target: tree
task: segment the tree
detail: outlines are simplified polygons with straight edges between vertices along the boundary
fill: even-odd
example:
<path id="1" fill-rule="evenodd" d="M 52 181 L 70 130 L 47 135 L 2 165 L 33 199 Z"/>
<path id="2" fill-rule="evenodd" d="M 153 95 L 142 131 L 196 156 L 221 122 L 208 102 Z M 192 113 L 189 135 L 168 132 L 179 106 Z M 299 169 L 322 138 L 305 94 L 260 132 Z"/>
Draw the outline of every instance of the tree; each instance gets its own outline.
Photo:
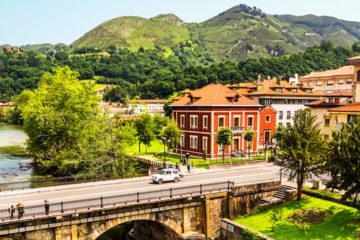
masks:
<path id="1" fill-rule="evenodd" d="M 333 139 L 330 143 L 327 161 L 327 167 L 331 174 L 332 177 L 327 186 L 345 191 L 345 192 L 342 196 L 342 201 L 350 199 L 355 203 L 359 203 L 360 183 L 360 163 L 359 159 L 360 153 L 360 118 L 358 117 L 353 119 L 350 124 L 344 124 L 341 130 L 333 133 Z"/>
<path id="2" fill-rule="evenodd" d="M 128 95 L 126 91 L 124 89 L 117 86 L 113 88 L 106 92 L 104 96 L 104 100 L 110 102 L 118 102 L 124 105 L 128 103 Z"/>
<path id="3" fill-rule="evenodd" d="M 24 122 L 24 131 L 28 134 L 27 149 L 34 158 L 35 163 L 41 172 L 47 173 L 60 174 L 71 174 L 84 171 L 91 166 L 90 160 L 99 149 L 101 144 L 97 139 L 101 139 L 102 134 L 106 127 L 106 117 L 102 115 L 99 106 L 99 99 L 95 88 L 95 84 L 90 82 L 81 82 L 77 79 L 78 74 L 67 67 L 62 68 L 56 68 L 53 73 L 45 73 L 42 78 L 37 89 L 33 91 L 27 90 L 22 93 L 18 98 L 17 102 Z"/>
<path id="4" fill-rule="evenodd" d="M 248 130 L 244 135 L 244 139 L 248 142 L 248 155 L 250 161 L 250 151 L 252 147 L 252 144 L 255 134 L 252 130 Z"/>
<path id="5" fill-rule="evenodd" d="M 180 131 L 177 125 L 174 121 L 170 121 L 162 130 L 161 133 L 161 137 L 165 140 L 164 144 L 165 143 L 168 149 L 173 149 L 177 146 L 178 146 L 180 139 Z M 164 153 L 165 155 L 165 152 Z"/>
<path id="6" fill-rule="evenodd" d="M 216 136 L 217 145 L 218 144 L 221 146 L 222 150 L 223 163 L 224 163 L 225 153 L 225 146 L 231 145 L 232 139 L 233 134 L 231 129 L 226 127 L 223 128 L 220 128 Z"/>
<path id="7" fill-rule="evenodd" d="M 319 124 L 316 121 L 316 117 L 312 115 L 309 109 L 296 111 L 293 120 L 293 124 L 286 128 L 282 128 L 281 132 L 277 134 L 276 139 L 279 148 L 275 156 L 280 159 L 281 163 L 284 167 L 285 171 L 288 171 L 290 175 L 289 180 L 297 179 L 297 200 L 301 200 L 301 194 L 304 181 L 314 174 L 316 175 L 320 173 L 324 166 L 324 158 L 326 150 L 326 144 L 320 132 Z"/>
<path id="8" fill-rule="evenodd" d="M 147 113 L 143 113 L 139 118 L 135 120 L 135 126 L 137 131 L 137 135 L 139 140 L 139 154 L 141 151 L 141 143 L 143 143 L 146 147 L 146 154 L 147 152 L 147 148 L 151 145 L 151 141 L 154 140 L 155 136 L 154 131 L 154 123 L 153 119 L 151 115 Z"/>

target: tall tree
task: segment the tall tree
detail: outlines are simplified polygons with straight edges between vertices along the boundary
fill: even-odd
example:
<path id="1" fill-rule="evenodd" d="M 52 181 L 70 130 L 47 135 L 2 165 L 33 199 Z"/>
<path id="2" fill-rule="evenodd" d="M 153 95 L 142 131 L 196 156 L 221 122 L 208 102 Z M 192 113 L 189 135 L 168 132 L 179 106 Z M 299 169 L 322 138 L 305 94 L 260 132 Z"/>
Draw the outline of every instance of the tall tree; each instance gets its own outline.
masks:
<path id="1" fill-rule="evenodd" d="M 139 154 L 141 151 L 141 144 L 142 142 L 145 146 L 146 152 L 147 154 L 147 148 L 151 145 L 151 141 L 154 140 L 155 136 L 154 131 L 154 123 L 153 118 L 150 114 L 146 113 L 143 113 L 135 122 L 135 126 L 137 131 L 137 135 L 139 140 Z"/>
<path id="2" fill-rule="evenodd" d="M 297 200 L 301 200 L 302 188 L 305 180 L 314 174 L 316 175 L 320 173 L 324 166 L 324 157 L 326 150 L 326 144 L 320 132 L 319 124 L 316 123 L 316 117 L 312 115 L 309 109 L 296 111 L 293 120 L 293 124 L 286 128 L 282 128 L 280 133 L 276 135 L 276 140 L 279 147 L 276 155 L 280 160 L 284 167 L 285 171 L 288 171 L 290 175 L 288 179 L 292 180 L 296 178 L 297 182 Z"/>
<path id="3" fill-rule="evenodd" d="M 217 145 L 218 144 L 220 145 L 222 149 L 222 154 L 223 162 L 224 164 L 225 152 L 225 147 L 231 144 L 232 140 L 232 138 L 233 134 L 231 129 L 226 127 L 222 128 L 221 127 L 216 136 Z"/>
<path id="4" fill-rule="evenodd" d="M 342 196 L 343 201 L 350 199 L 355 203 L 359 203 L 360 183 L 360 162 L 359 158 L 360 154 L 360 118 L 358 117 L 348 124 L 344 124 L 340 131 L 334 132 L 333 139 L 330 143 L 327 161 L 327 165 L 332 177 L 327 186 L 345 191 L 346 192 Z"/>
<path id="5" fill-rule="evenodd" d="M 106 127 L 106 118 L 101 113 L 99 106 L 99 99 L 96 92 L 94 83 L 88 82 L 81 82 L 77 79 L 78 74 L 67 67 L 55 69 L 54 73 L 45 73 L 42 78 L 37 89 L 33 91 L 26 90 L 18 97 L 18 103 L 24 123 L 24 130 L 28 136 L 27 147 L 29 151 L 33 156 L 36 163 L 41 171 L 56 174 L 72 174 L 83 170 L 89 167 L 91 157 L 93 152 L 100 146 L 98 141 L 99 135 Z"/>
<path id="6" fill-rule="evenodd" d="M 169 121 L 167 125 L 162 130 L 160 135 L 169 150 L 173 149 L 177 146 L 178 146 L 180 139 L 180 131 L 177 125 L 174 121 Z"/>
<path id="7" fill-rule="evenodd" d="M 244 139 L 247 141 L 248 145 L 247 147 L 248 151 L 248 155 L 250 161 L 250 151 L 252 147 L 253 140 L 255 135 L 254 131 L 250 130 L 248 131 L 244 134 Z"/>

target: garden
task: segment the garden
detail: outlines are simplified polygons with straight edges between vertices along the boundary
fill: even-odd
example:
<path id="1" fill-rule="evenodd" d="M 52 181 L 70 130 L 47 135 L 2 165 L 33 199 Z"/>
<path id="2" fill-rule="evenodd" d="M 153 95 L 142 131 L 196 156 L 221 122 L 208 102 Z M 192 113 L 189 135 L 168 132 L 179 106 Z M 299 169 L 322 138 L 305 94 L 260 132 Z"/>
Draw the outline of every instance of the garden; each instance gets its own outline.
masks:
<path id="1" fill-rule="evenodd" d="M 143 144 L 140 145 L 140 153 L 139 150 L 139 145 L 137 144 L 130 147 L 125 151 L 129 154 L 134 155 L 161 161 L 165 159 L 168 162 L 176 163 L 180 163 L 180 156 L 166 150 L 165 157 L 164 156 L 164 145 L 158 140 L 156 139 L 151 142 L 150 146 L 146 149 L 145 145 Z M 219 164 L 223 163 L 223 159 L 207 159 L 205 162 L 203 158 L 196 157 L 190 157 L 189 160 L 192 164 L 193 161 L 195 167 L 200 168 L 204 168 L 208 169 L 210 165 L 215 164 Z M 248 162 L 249 160 L 247 156 L 240 158 L 225 158 L 224 162 L 227 163 L 229 162 L 234 163 Z M 250 161 L 259 160 L 265 160 L 264 153 L 256 156 L 252 156 Z M 269 151 L 269 160 L 271 155 L 271 151 Z M 182 155 L 185 156 L 186 152 L 185 150 Z"/>
<path id="2" fill-rule="evenodd" d="M 250 229 L 264 234 L 277 240 L 302 239 L 337 239 L 341 240 L 350 239 L 358 239 L 360 228 L 360 214 L 358 209 L 329 201 L 307 196 L 305 195 L 301 201 L 294 201 L 267 209 L 255 211 L 245 216 L 237 217 L 234 221 Z"/>

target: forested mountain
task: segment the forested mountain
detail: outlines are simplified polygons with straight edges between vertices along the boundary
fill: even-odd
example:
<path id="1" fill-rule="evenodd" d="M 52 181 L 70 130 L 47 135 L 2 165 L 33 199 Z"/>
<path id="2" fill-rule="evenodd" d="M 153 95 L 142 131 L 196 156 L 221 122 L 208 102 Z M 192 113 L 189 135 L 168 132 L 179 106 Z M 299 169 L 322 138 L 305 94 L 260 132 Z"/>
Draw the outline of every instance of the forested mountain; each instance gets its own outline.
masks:
<path id="1" fill-rule="evenodd" d="M 163 54 L 166 50 L 159 48 L 146 50 L 142 48 L 135 52 L 125 49 L 119 49 L 114 46 L 102 49 L 84 48 L 71 52 L 65 50 L 61 51 L 44 53 L 37 51 L 21 52 L 15 51 L 11 52 L 5 51 L 0 52 L 0 102 L 11 100 L 24 89 L 34 89 L 44 72 L 51 71 L 57 66 L 62 66 L 66 65 L 79 72 L 79 79 L 84 80 L 92 80 L 102 84 L 111 84 L 120 86 L 127 93 L 130 98 L 137 96 L 144 98 L 166 98 L 177 92 L 188 88 L 193 89 L 198 88 L 210 83 L 236 83 L 256 80 L 259 74 L 264 78 L 268 76 L 281 77 L 291 76 L 297 73 L 301 75 L 314 71 L 336 68 L 345 64 L 346 58 L 360 54 L 360 45 L 354 44 L 352 48 L 346 47 L 334 47 L 328 42 L 323 42 L 321 46 L 308 48 L 305 52 L 278 57 L 270 58 L 249 59 L 238 62 L 231 61 L 217 62 L 196 42 L 188 41 L 171 48 L 172 55 Z"/>
<path id="2" fill-rule="evenodd" d="M 95 28 L 73 43 L 71 48 L 88 47 L 106 47 L 114 45 L 120 48 L 128 48 L 135 51 L 142 47 L 146 49 L 160 47 L 167 50 L 179 43 L 187 40 L 198 41 L 218 60 L 240 60 L 251 58 L 279 56 L 303 51 L 308 47 L 320 44 L 322 40 L 330 41 L 337 45 L 348 46 L 360 40 L 360 23 L 341 20 L 333 17 L 320 17 L 312 15 L 307 15 L 298 17 L 290 15 L 270 15 L 255 7 L 240 4 L 208 20 L 198 24 L 194 23 L 185 23 L 179 18 L 172 14 L 161 15 L 151 19 L 146 19 L 138 17 L 121 17 L 106 22 Z"/>

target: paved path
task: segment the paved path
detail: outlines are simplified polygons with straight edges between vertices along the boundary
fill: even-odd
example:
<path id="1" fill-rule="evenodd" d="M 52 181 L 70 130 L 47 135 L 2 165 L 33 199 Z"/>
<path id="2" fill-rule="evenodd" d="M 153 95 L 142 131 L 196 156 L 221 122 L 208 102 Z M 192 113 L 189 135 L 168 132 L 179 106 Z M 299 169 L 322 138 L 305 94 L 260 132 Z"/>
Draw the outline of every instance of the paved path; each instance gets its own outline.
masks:
<path id="1" fill-rule="evenodd" d="M 165 183 L 161 185 L 152 183 L 149 177 L 144 177 L 132 179 L 126 179 L 86 183 L 70 185 L 34 189 L 20 190 L 9 192 L 0 192 L 0 209 L 6 209 L 12 204 L 16 204 L 22 202 L 26 206 L 42 204 L 45 198 L 51 202 L 67 201 L 118 195 L 131 193 L 152 191 L 179 187 L 183 187 L 217 182 L 232 181 L 239 184 L 279 179 L 279 167 L 269 164 L 259 164 L 257 165 L 244 166 L 230 169 L 224 169 L 208 170 L 204 172 L 192 173 L 185 173 L 185 177 L 178 183 Z"/>

